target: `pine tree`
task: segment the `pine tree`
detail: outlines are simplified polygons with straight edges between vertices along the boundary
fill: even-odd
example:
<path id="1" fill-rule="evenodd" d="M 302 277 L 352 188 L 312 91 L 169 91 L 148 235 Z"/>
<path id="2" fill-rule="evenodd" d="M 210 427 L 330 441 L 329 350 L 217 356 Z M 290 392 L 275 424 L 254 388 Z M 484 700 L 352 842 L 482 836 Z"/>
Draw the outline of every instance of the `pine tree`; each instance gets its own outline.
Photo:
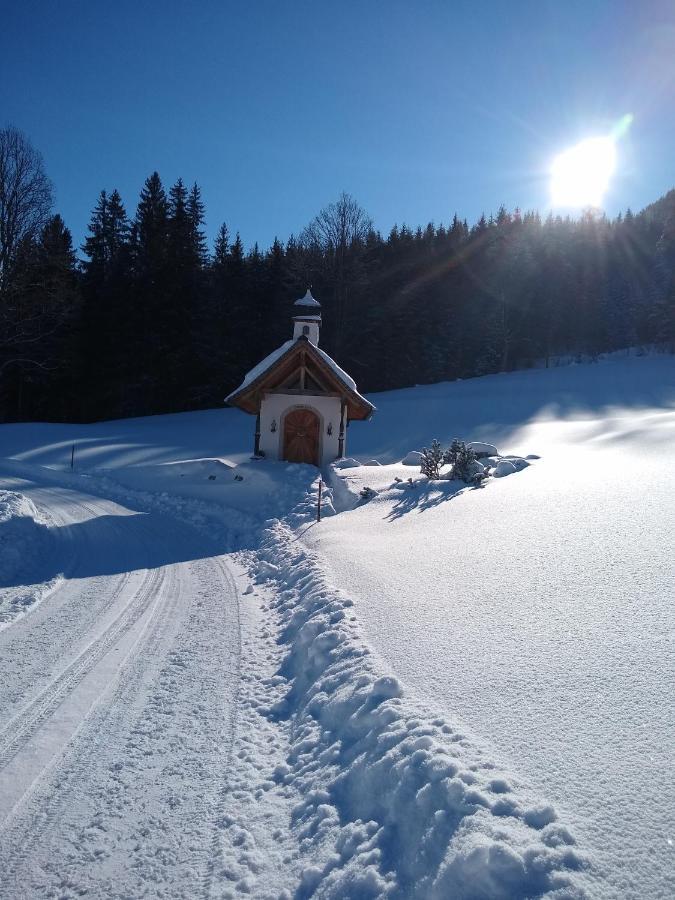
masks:
<path id="1" fill-rule="evenodd" d="M 430 448 L 423 448 L 421 462 L 421 474 L 432 480 L 437 480 L 440 476 L 440 469 L 443 459 L 443 452 L 439 441 L 434 438 Z"/>
<path id="2" fill-rule="evenodd" d="M 229 254 L 229 232 L 226 224 L 224 222 L 219 229 L 214 246 L 214 256 L 213 260 L 214 268 L 224 271 L 227 267 Z"/>
<path id="3" fill-rule="evenodd" d="M 196 265 L 202 268 L 206 264 L 208 255 L 205 235 L 203 229 L 205 213 L 200 190 L 196 182 L 191 189 L 188 197 L 186 207 L 188 219 L 190 227 L 190 246 Z"/>
<path id="4" fill-rule="evenodd" d="M 455 438 L 448 449 L 443 455 L 443 463 L 452 465 L 452 473 L 453 479 L 461 480 L 468 484 L 473 480 L 475 473 L 475 468 L 476 456 L 475 452 L 462 441 Z"/>
<path id="5" fill-rule="evenodd" d="M 37 237 L 27 236 L 19 244 L 15 257 L 11 283 L 4 296 L 4 312 L 12 311 L 13 317 L 3 322 L 4 331 L 0 340 L 0 372 L 2 376 L 2 399 L 6 417 L 67 419 L 72 397 L 75 368 L 75 342 L 80 310 L 76 260 L 70 233 L 59 214 L 49 218 Z"/>

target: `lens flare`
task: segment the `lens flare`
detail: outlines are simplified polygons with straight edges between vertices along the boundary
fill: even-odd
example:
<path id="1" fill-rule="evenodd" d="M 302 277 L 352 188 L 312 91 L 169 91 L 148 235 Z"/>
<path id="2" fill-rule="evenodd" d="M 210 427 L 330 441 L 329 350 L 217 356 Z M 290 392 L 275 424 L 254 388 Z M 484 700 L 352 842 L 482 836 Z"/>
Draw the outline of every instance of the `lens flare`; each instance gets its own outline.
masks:
<path id="1" fill-rule="evenodd" d="M 554 159 L 551 169 L 551 202 L 554 207 L 600 207 L 616 167 L 617 154 L 615 137 L 606 136 L 587 139 L 561 153 Z"/>

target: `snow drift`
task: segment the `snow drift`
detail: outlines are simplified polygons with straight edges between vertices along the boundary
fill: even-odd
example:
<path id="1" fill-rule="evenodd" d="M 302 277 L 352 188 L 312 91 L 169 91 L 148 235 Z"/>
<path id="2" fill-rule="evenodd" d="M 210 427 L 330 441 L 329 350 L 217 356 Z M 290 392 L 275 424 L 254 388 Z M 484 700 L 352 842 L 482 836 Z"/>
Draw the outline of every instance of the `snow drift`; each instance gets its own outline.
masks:
<path id="1" fill-rule="evenodd" d="M 361 637 L 350 598 L 330 587 L 314 555 L 299 544 L 293 527 L 308 521 L 307 504 L 285 522 L 271 521 L 252 571 L 259 582 L 269 582 L 275 591 L 270 606 L 278 621 L 281 642 L 288 652 L 279 674 L 289 682 L 285 698 L 268 711 L 270 717 L 291 722 L 292 747 L 286 765 L 277 768 L 276 780 L 296 787 L 303 798 L 294 811 L 294 827 L 299 831 L 301 847 L 312 862 L 304 871 L 297 897 L 404 897 L 511 898 L 540 896 L 581 897 L 572 873 L 585 864 L 569 829 L 557 821 L 557 813 L 548 803 L 528 797 L 526 791 L 488 759 L 450 723 L 405 700 L 401 683 L 381 667 Z"/>
<path id="2" fill-rule="evenodd" d="M 15 579 L 27 576 L 39 556 L 46 537 L 46 524 L 30 499 L 17 492 L 0 490 L 0 583 L 7 584 Z"/>
<path id="3" fill-rule="evenodd" d="M 40 600 L 46 586 L 33 583 L 37 581 L 36 574 L 41 569 L 40 560 L 48 549 L 49 537 L 47 524 L 30 499 L 19 492 L 0 490 L 0 589 L 0 630 Z"/>

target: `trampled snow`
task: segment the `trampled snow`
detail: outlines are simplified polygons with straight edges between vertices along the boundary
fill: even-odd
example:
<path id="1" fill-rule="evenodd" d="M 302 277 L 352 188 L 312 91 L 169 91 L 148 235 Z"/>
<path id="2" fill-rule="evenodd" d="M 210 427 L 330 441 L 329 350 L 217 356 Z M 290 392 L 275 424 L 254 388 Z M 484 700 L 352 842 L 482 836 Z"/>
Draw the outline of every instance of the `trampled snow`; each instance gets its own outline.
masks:
<path id="1" fill-rule="evenodd" d="M 494 376 L 373 396 L 378 411 L 373 421 L 350 426 L 348 451 L 362 464 L 335 470 L 323 492 L 323 521 L 315 524 L 318 478 L 313 468 L 249 459 L 254 419 L 232 409 L 79 426 L 14 424 L 0 431 L 0 488 L 11 493 L 12 523 L 25 512 L 49 548 L 29 590 L 63 575 L 42 600 L 0 632 L 0 860 L 6 885 L 43 894 L 106 896 L 403 897 L 669 897 L 673 894 L 672 708 L 673 462 L 675 363 L 669 356 Z M 401 459 L 434 439 L 481 441 L 509 460 L 513 472 L 477 488 L 446 480 L 431 484 Z M 492 472 L 501 460 L 484 457 Z"/>

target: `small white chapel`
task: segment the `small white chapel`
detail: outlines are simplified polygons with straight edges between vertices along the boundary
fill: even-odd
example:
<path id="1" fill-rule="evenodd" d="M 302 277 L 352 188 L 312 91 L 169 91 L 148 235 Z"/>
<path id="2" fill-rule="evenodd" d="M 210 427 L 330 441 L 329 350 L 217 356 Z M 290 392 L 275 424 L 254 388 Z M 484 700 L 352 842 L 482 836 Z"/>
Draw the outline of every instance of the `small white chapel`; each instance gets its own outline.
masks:
<path id="1" fill-rule="evenodd" d="M 226 398 L 227 403 L 256 416 L 254 456 L 310 464 L 320 467 L 346 455 L 346 429 L 351 420 L 367 420 L 376 408 L 358 392 L 354 381 L 318 346 L 321 321 L 321 306 L 308 289 L 305 295 L 295 302 L 296 314 L 293 318 L 293 337 L 264 359 L 246 375 L 241 385 Z"/>

